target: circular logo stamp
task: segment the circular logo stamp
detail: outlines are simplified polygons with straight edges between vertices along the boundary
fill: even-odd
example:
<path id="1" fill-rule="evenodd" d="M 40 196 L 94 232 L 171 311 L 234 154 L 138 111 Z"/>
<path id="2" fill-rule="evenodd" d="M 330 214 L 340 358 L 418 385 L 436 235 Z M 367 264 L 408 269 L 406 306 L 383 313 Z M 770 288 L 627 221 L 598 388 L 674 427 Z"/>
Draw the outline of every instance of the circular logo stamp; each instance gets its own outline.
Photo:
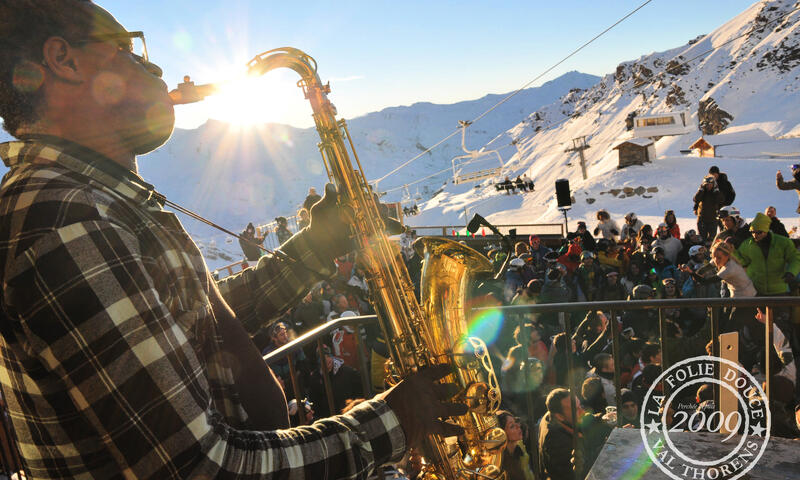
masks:
<path id="1" fill-rule="evenodd" d="M 735 362 L 712 356 L 698 356 L 678 362 L 662 373 L 651 386 L 644 398 L 641 414 L 641 435 L 647 452 L 653 462 L 669 477 L 676 480 L 735 480 L 753 468 L 762 455 L 768 443 L 771 421 L 766 395 L 761 387 L 751 374 Z M 720 396 L 730 400 L 728 412 L 719 411 L 713 401 L 706 401 L 698 405 L 686 403 L 680 399 L 694 398 L 698 387 L 705 384 L 717 387 Z M 708 432 L 717 434 L 711 439 L 718 438 L 720 447 L 708 448 L 708 435 L 700 443 L 684 432 Z"/>

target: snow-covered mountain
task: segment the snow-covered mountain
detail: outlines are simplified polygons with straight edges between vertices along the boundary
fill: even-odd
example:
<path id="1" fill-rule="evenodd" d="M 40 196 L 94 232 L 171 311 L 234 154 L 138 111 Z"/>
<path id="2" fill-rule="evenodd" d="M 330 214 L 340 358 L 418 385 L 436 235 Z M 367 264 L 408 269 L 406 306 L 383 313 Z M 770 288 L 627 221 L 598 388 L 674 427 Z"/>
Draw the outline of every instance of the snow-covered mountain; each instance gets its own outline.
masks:
<path id="1" fill-rule="evenodd" d="M 793 154 L 783 158 L 752 158 L 743 145 L 736 158 L 700 158 L 679 153 L 702 135 L 697 131 L 681 136 L 664 137 L 656 142 L 656 162 L 617 170 L 618 158 L 614 146 L 632 135 L 626 129 L 626 117 L 633 112 L 640 116 L 663 112 L 688 111 L 694 123 L 713 131 L 723 128 L 725 132 L 758 128 L 775 137 L 800 137 L 800 111 L 797 107 L 800 80 L 800 2 L 792 0 L 759 1 L 711 33 L 692 40 L 687 44 L 664 52 L 652 53 L 622 64 L 590 89 L 571 92 L 556 102 L 534 112 L 506 133 L 507 139 L 515 141 L 517 152 L 507 161 L 508 175 L 527 174 L 536 181 L 536 192 L 520 195 L 499 195 L 492 186 L 447 186 L 443 192 L 425 204 L 421 215 L 409 219 L 412 224 L 464 224 L 464 209 L 482 214 L 497 223 L 563 222 L 555 203 L 554 180 L 568 177 L 576 202 L 570 213 L 572 229 L 576 220 L 583 219 L 594 223 L 594 211 L 607 208 L 615 219 L 632 210 L 654 226 L 661 222 L 666 209 L 674 209 L 684 230 L 695 227 L 691 199 L 711 164 L 728 173 L 737 192 L 735 204 L 749 219 L 768 205 L 776 205 L 779 214 L 796 226 L 794 211 L 797 205 L 797 195 L 775 189 L 775 171 L 782 168 L 788 179 L 787 164 L 800 162 L 800 138 L 782 142 Z M 577 153 L 565 153 L 574 138 L 586 135 L 590 148 L 585 151 L 589 178 L 582 180 Z"/>
<path id="2" fill-rule="evenodd" d="M 385 198 L 398 201 L 402 193 L 395 187 L 431 176 L 410 188 L 412 193 L 443 191 L 421 205 L 421 214 L 406 219 L 412 225 L 465 224 L 465 214 L 480 213 L 496 223 L 561 222 L 554 197 L 554 181 L 559 178 L 569 178 L 576 202 L 570 213 L 572 229 L 576 219 L 593 220 L 595 210 L 605 208 L 617 219 L 632 210 L 651 225 L 659 223 L 665 209 L 674 209 L 684 230 L 694 227 L 691 197 L 711 164 L 728 173 L 737 192 L 735 204 L 748 218 L 772 204 L 788 225 L 793 227 L 798 196 L 774 188 L 774 171 L 800 161 L 800 111 L 797 100 L 800 77 L 800 3 L 796 0 L 761 0 L 714 31 L 668 51 L 652 53 L 624 63 L 602 78 L 572 71 L 540 87 L 521 92 L 468 129 L 467 146 L 473 150 L 485 145 L 500 150 L 508 176 L 526 173 L 536 182 L 536 191 L 522 195 L 499 194 L 488 180 L 479 185 L 446 183 L 451 173 L 432 174 L 450 166 L 451 158 L 462 153 L 459 134 L 381 182 L 380 191 L 394 190 Z M 272 124 L 242 130 L 214 120 L 194 130 L 177 130 L 168 144 L 140 159 L 140 173 L 169 198 L 237 232 L 249 221 L 266 222 L 279 215 L 293 215 L 311 186 L 320 188 L 327 178 L 316 146 L 317 131 Z M 425 103 L 389 108 L 348 121 L 364 171 L 370 179 L 379 178 L 457 129 L 459 120 L 472 119 L 497 103 L 503 95 L 488 95 L 480 99 L 448 105 Z M 758 128 L 775 137 L 790 138 L 788 151 L 798 155 L 771 159 L 768 155 L 750 155 L 746 147 L 727 157 L 709 159 L 679 153 L 700 136 L 699 131 L 680 136 L 664 137 L 656 141 L 657 159 L 652 163 L 617 170 L 617 143 L 631 136 L 625 121 L 630 114 L 642 115 L 686 110 L 693 122 L 713 131 L 733 132 Z M 236 241 L 188 218 L 184 224 L 202 246 L 212 268 L 242 258 Z M 591 149 L 585 150 L 589 177 L 583 181 L 576 153 L 565 153 L 573 138 L 586 136 Z M 336 102 L 336 84 L 330 98 Z"/>
<path id="3" fill-rule="evenodd" d="M 248 222 L 267 223 L 277 216 L 294 215 L 312 186 L 319 191 L 328 179 L 317 147 L 319 136 L 314 128 L 300 129 L 278 124 L 267 124 L 249 128 L 235 127 L 222 122 L 212 120 L 193 130 L 176 129 L 171 139 L 159 149 L 139 159 L 140 174 L 170 199 L 238 233 Z M 349 120 L 348 125 L 360 160 L 369 179 L 375 179 L 416 155 L 458 128 L 458 120 L 471 120 L 496 104 L 504 95 L 490 94 L 479 99 L 444 105 L 422 102 L 407 106 L 392 107 Z M 576 72 L 569 72 L 536 88 L 523 90 L 487 116 L 469 132 L 468 147 L 478 148 L 513 126 L 532 111 L 558 100 L 572 89 L 591 87 L 600 77 Z M 220 266 L 241 258 L 241 251 L 234 239 L 191 219 L 184 219 L 186 228 L 200 244 L 211 266 Z M 459 134 L 381 184 L 381 189 L 399 186 L 449 165 L 452 157 L 462 153 Z M 437 188 L 448 178 L 449 172 L 430 179 Z M 513 152 L 512 148 L 501 152 L 506 160 Z M 401 192 L 397 191 L 387 198 L 400 198 Z M 303 95 L 299 89 L 285 94 Z M 330 99 L 336 100 L 334 83 Z M 3 131 L 0 141 L 7 141 L 8 137 Z M 0 164 L 0 176 L 6 169 Z"/>

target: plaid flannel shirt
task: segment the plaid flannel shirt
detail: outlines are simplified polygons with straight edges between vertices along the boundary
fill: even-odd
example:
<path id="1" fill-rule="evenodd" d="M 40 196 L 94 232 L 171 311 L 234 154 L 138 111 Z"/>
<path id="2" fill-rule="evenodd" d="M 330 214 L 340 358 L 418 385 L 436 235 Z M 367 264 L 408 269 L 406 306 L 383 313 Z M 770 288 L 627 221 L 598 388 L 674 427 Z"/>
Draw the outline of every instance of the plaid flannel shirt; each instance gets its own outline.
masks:
<path id="1" fill-rule="evenodd" d="M 245 431 L 246 415 L 235 393 L 231 368 L 227 364 L 208 297 L 210 277 L 201 254 L 174 214 L 163 210 L 157 194 L 135 174 L 84 148 L 41 139 L 0 144 L 0 155 L 9 169 L 0 186 L 0 274 L 3 278 L 0 317 L 0 383 L 28 471 L 34 478 L 365 478 L 377 464 L 398 459 L 405 449 L 405 437 L 394 413 L 381 401 L 372 399 L 350 413 L 304 427 L 270 432 Z M 251 325 L 275 314 L 300 298 L 313 278 L 310 270 L 271 256 L 219 286 L 233 310 Z M 316 258 L 300 232 L 282 248 L 317 272 L 333 273 L 333 262 Z"/>

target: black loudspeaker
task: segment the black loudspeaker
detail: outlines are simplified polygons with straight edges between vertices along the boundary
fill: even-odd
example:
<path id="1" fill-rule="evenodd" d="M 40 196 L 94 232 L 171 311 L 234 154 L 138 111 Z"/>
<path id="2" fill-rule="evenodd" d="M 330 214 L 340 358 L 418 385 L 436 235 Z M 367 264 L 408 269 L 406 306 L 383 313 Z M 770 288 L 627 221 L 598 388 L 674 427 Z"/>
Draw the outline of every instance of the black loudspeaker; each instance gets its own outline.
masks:
<path id="1" fill-rule="evenodd" d="M 572 203 L 571 200 L 571 196 L 569 182 L 567 179 L 558 179 L 555 183 L 556 194 L 558 207 L 570 207 Z"/>

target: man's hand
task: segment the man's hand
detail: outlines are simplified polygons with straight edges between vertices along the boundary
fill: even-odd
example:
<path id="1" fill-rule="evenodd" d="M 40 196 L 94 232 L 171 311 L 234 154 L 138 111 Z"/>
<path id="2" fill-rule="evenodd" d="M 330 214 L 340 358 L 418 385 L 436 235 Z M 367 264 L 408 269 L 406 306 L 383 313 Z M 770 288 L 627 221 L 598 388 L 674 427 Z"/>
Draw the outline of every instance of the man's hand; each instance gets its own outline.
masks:
<path id="1" fill-rule="evenodd" d="M 782 172 L 779 169 L 776 174 L 776 180 L 783 180 Z"/>
<path id="2" fill-rule="evenodd" d="M 338 204 L 338 193 L 335 184 L 327 183 L 322 199 L 312 206 L 310 212 L 310 223 L 308 227 L 309 239 L 314 246 L 333 258 L 352 252 L 357 247 L 351 233 L 353 221 L 351 221 L 353 214 L 347 207 L 343 207 Z M 388 235 L 402 232 L 402 226 L 398 221 L 388 217 L 382 216 Z"/>
<path id="3" fill-rule="evenodd" d="M 449 383 L 442 384 L 435 381 L 451 373 L 451 367 L 447 365 L 439 365 L 425 368 L 408 376 L 395 386 L 378 396 L 385 401 L 397 416 L 406 436 L 408 446 L 412 447 L 421 445 L 425 437 L 430 434 L 438 434 L 446 437 L 464 434 L 462 427 L 440 420 L 452 416 L 458 416 L 466 414 L 467 408 L 465 404 L 444 402 L 456 393 L 456 385 Z"/>

